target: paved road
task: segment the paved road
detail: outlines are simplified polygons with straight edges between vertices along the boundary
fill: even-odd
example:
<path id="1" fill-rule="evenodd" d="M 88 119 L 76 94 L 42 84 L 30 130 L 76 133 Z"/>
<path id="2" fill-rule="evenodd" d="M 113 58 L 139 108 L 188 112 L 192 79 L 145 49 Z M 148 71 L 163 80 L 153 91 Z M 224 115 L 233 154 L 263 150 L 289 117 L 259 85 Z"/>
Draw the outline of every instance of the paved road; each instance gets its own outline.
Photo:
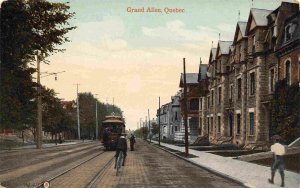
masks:
<path id="1" fill-rule="evenodd" d="M 50 182 L 50 188 L 70 187 L 75 188 L 86 187 L 93 179 L 99 173 L 92 187 L 106 188 L 115 187 L 125 188 L 160 187 L 178 187 L 182 188 L 203 187 L 243 187 L 236 183 L 218 176 L 184 161 L 154 146 L 139 140 L 134 151 L 128 151 L 128 155 L 125 166 L 121 169 L 121 173 L 118 177 L 114 168 L 114 162 L 108 162 L 114 160 L 114 151 L 107 151 L 103 153 L 100 143 L 93 143 L 57 149 L 44 149 L 43 152 L 36 150 L 31 154 L 26 150 L 15 153 L 2 154 L 1 159 L 6 159 L 10 164 L 14 164 L 12 169 L 0 169 L 0 182 L 6 187 L 34 187 L 43 180 L 48 179 L 85 160 L 94 156 L 96 156 L 86 163 L 57 178 Z M 23 152 L 28 157 L 21 157 Z M 4 160 L 1 164 L 5 164 Z"/>
<path id="2" fill-rule="evenodd" d="M 157 188 L 162 187 L 182 188 L 205 187 L 211 188 L 216 187 L 242 187 L 242 186 L 223 178 L 209 172 L 184 161 L 151 145 L 142 141 L 138 141 L 135 151 L 128 151 L 128 157 L 124 168 L 123 168 L 120 176 L 115 176 L 115 171 L 112 165 L 97 183 L 97 187 L 103 187 L 132 188 L 153 187 Z"/>

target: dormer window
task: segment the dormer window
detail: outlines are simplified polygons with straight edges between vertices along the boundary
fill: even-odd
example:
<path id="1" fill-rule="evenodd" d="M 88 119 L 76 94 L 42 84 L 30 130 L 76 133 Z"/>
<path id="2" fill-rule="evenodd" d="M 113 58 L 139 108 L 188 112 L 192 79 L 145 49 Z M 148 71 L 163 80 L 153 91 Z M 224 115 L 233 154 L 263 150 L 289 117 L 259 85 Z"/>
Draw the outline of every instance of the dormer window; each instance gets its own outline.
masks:
<path id="1" fill-rule="evenodd" d="M 288 24 L 285 28 L 285 38 L 286 40 L 284 41 L 289 41 L 291 38 L 291 26 L 289 25 Z"/>

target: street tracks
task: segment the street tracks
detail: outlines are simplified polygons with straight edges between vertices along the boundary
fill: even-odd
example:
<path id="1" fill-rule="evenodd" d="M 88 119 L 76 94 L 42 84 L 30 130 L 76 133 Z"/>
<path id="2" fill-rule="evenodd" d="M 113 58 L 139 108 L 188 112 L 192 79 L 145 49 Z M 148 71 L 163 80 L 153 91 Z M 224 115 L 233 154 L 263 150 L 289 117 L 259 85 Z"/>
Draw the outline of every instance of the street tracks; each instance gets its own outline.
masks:
<path id="1" fill-rule="evenodd" d="M 113 161 L 114 157 L 111 157 L 111 154 L 103 151 L 103 152 L 98 153 L 87 159 L 59 173 L 52 177 L 47 179 L 46 181 L 40 182 L 37 188 L 42 187 L 45 182 L 48 182 L 50 185 L 50 187 L 74 187 L 75 185 L 78 187 L 93 187 L 97 181 L 102 178 L 102 176 L 106 170 L 110 167 Z"/>

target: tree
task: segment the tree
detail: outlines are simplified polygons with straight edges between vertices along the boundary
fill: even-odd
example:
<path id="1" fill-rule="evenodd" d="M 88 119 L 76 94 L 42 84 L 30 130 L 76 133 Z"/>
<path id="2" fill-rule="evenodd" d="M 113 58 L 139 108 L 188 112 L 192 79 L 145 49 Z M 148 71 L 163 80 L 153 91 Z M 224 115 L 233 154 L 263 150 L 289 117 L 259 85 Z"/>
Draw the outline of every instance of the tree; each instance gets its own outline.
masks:
<path id="1" fill-rule="evenodd" d="M 71 114 L 68 114 L 68 110 L 64 109 L 61 103 L 61 100 L 56 97 L 56 94 L 54 90 L 50 89 L 43 88 L 43 92 L 42 90 L 43 95 L 42 99 L 43 103 L 42 105 L 43 109 L 43 130 L 46 132 L 50 132 L 52 135 L 52 139 L 54 135 L 55 136 L 55 140 L 57 144 L 57 134 L 71 130 L 72 130 L 72 126 L 74 122 L 71 117 Z"/>
<path id="2" fill-rule="evenodd" d="M 34 110 L 33 99 L 36 95 L 36 84 L 32 80 L 32 75 L 36 70 L 30 66 L 35 60 L 35 55 L 37 50 L 41 51 L 44 55 L 44 59 L 54 53 L 63 51 L 63 49 L 58 49 L 57 46 L 69 41 L 65 34 L 76 28 L 69 25 L 68 20 L 75 15 L 67 11 L 71 8 L 65 3 L 53 3 L 43 0 L 39 1 L 33 0 L 9 0 L 2 3 L 1 11 L 0 49 L 0 128 L 12 128 L 17 129 L 22 128 L 33 120 L 32 115 Z M 45 60 L 44 62 L 50 63 Z"/>
<path id="3" fill-rule="evenodd" d="M 276 84 L 275 89 L 274 96 L 272 102 L 272 117 L 273 123 L 270 129 L 270 136 L 279 135 L 288 143 L 292 142 L 294 140 L 299 137 L 300 133 L 300 107 L 299 109 L 300 103 L 300 93 L 299 84 L 287 85 L 285 80 L 281 80 Z"/>
<path id="4" fill-rule="evenodd" d="M 118 106 L 109 104 L 105 104 L 100 102 L 89 92 L 84 92 L 86 93 L 79 93 L 79 101 L 80 109 L 79 107 L 80 114 L 81 134 L 84 137 L 90 138 L 94 136 L 95 136 L 96 122 L 95 110 L 96 106 L 96 100 L 97 102 L 97 107 L 98 125 L 102 126 L 101 123 L 104 120 L 105 116 L 114 114 L 119 116 L 123 116 L 122 111 Z"/>
<path id="5" fill-rule="evenodd" d="M 152 135 L 160 134 L 159 133 L 159 126 L 156 122 L 152 122 L 152 127 L 151 131 Z"/>

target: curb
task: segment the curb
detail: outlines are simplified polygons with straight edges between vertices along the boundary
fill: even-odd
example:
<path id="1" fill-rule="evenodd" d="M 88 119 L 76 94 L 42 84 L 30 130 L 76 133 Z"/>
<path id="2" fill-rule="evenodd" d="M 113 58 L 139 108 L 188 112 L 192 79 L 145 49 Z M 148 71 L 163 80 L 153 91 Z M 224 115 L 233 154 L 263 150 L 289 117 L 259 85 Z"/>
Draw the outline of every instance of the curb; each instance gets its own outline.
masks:
<path id="1" fill-rule="evenodd" d="M 161 147 L 155 145 L 148 142 L 148 144 L 150 144 L 157 148 L 158 148 L 175 156 L 185 161 L 198 167 L 206 170 L 218 176 L 222 177 L 226 179 L 234 182 L 240 185 L 244 186 L 248 188 L 254 188 L 256 187 L 248 183 L 243 182 L 235 178 L 218 171 L 215 170 L 211 168 L 203 166 L 190 160 L 168 150 Z M 164 147 L 166 147 L 165 145 Z"/>

